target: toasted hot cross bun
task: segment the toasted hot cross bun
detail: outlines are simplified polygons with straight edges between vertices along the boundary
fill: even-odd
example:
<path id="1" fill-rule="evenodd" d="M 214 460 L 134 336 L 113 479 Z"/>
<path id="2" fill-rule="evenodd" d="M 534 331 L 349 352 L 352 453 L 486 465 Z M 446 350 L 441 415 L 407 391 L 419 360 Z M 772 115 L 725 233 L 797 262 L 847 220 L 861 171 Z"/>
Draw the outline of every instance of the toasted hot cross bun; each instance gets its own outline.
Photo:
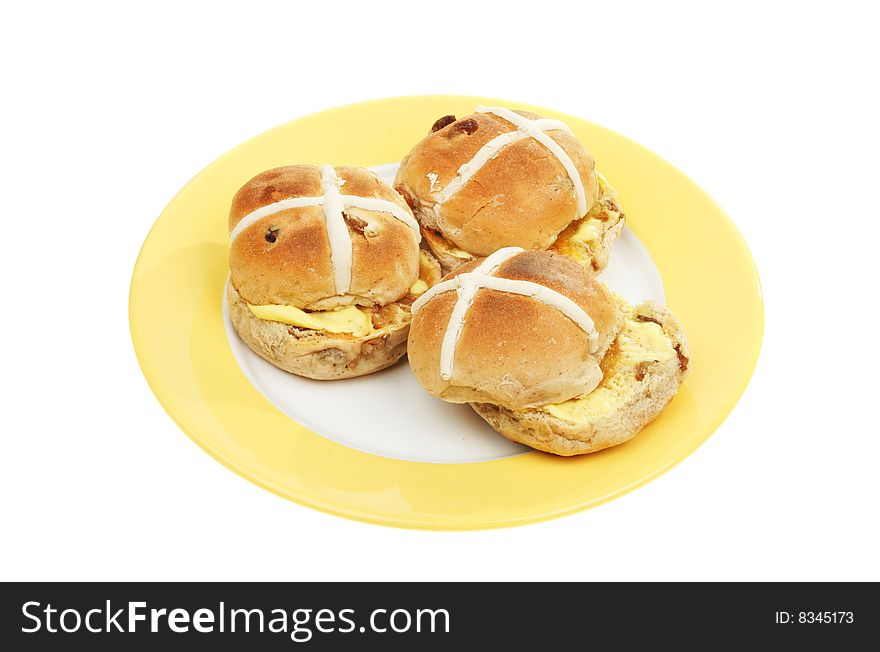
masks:
<path id="1" fill-rule="evenodd" d="M 415 301 L 408 345 L 410 365 L 417 379 L 429 393 L 448 402 L 468 403 L 496 430 L 510 439 L 554 454 L 571 455 L 593 452 L 629 440 L 660 413 L 676 393 L 688 370 L 689 353 L 684 332 L 671 312 L 650 302 L 633 308 L 609 291 L 579 264 L 557 253 L 505 248 L 484 259 L 464 264 Z"/>
<path id="2" fill-rule="evenodd" d="M 501 107 L 478 107 L 475 113 L 457 120 L 452 115 L 439 119 L 428 136 L 418 143 L 401 162 L 394 185 L 407 201 L 421 225 L 426 242 L 440 262 L 444 272 L 503 247 L 516 246 L 526 249 L 554 249 L 575 259 L 593 273 L 605 268 L 609 249 L 623 227 L 623 216 L 615 191 L 596 171 L 594 160 L 563 122 Z"/>
<path id="3" fill-rule="evenodd" d="M 229 216 L 230 241 L 228 301 L 231 319 L 239 335 L 255 352 L 282 369 L 311 378 L 330 379 L 363 375 L 392 364 L 404 354 L 412 300 L 440 278 L 439 265 L 420 245 L 419 227 L 401 196 L 363 168 L 299 165 L 267 170 L 247 182 L 234 196 Z"/>
<path id="4" fill-rule="evenodd" d="M 601 381 L 600 360 L 620 329 L 622 315 L 612 295 L 577 263 L 557 253 L 504 248 L 487 258 L 462 265 L 419 298 L 413 306 L 414 319 L 409 338 L 409 362 L 418 381 L 433 395 L 450 402 L 493 402 L 516 410 L 562 401 L 591 391 Z"/>

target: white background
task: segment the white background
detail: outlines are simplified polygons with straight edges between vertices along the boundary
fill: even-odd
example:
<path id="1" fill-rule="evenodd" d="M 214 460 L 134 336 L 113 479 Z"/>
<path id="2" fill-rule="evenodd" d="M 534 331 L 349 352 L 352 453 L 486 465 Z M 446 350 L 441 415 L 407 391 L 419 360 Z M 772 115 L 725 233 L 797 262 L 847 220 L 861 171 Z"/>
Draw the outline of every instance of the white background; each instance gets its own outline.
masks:
<path id="1" fill-rule="evenodd" d="M 234 3 L 57 3 L 17 3 L 6 7 L 0 27 L 0 207 L 4 228 L 0 252 L 3 408 L 0 459 L 0 578 L 13 579 L 880 579 L 878 376 L 878 170 L 877 33 L 864 3 L 732 3 L 726 11 L 704 3 L 558 3 L 478 2 L 249 2 Z M 182 434 L 152 396 L 133 355 L 127 320 L 128 285 L 137 252 L 153 221 L 178 189 L 213 159 L 254 134 L 303 114 L 368 98 L 433 92 L 501 96 L 558 108 L 608 126 L 646 145 L 685 171 L 728 211 L 753 249 L 766 295 L 766 331 L 762 356 L 751 384 L 729 420 L 697 452 L 662 478 L 610 504 L 559 520 L 514 529 L 466 533 L 404 531 L 351 522 L 300 507 L 261 490 L 223 468 Z"/>

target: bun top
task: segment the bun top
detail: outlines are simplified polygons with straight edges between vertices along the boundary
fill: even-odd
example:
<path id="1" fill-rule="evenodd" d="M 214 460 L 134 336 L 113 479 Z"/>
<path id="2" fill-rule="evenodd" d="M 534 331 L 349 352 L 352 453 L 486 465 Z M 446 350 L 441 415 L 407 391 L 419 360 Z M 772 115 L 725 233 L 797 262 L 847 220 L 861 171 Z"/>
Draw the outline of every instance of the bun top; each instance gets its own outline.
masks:
<path id="1" fill-rule="evenodd" d="M 594 390 L 603 376 L 598 364 L 621 328 L 622 314 L 614 297 L 578 263 L 557 253 L 505 248 L 484 259 L 462 265 L 415 301 L 408 345 L 409 362 L 418 381 L 433 395 L 451 402 L 488 402 L 516 410 L 561 402 Z"/>
<path id="2" fill-rule="evenodd" d="M 503 246 L 517 246 L 527 249 L 546 249 L 566 226 L 585 215 L 596 201 L 598 189 L 594 160 L 564 123 L 522 111 L 512 111 L 499 107 L 478 107 L 476 112 L 458 120 L 449 115 L 437 121 L 432 132 L 414 147 L 401 163 L 394 186 L 409 197 L 422 226 L 438 231 L 458 247 L 469 253 L 484 257 Z"/>
<path id="3" fill-rule="evenodd" d="M 268 170 L 252 178 L 234 196 L 229 216 L 231 282 L 244 300 L 253 305 L 280 304 L 305 309 L 322 310 L 345 305 L 384 305 L 403 297 L 418 277 L 420 234 L 412 212 L 400 196 L 370 171 L 363 168 L 297 165 Z"/>

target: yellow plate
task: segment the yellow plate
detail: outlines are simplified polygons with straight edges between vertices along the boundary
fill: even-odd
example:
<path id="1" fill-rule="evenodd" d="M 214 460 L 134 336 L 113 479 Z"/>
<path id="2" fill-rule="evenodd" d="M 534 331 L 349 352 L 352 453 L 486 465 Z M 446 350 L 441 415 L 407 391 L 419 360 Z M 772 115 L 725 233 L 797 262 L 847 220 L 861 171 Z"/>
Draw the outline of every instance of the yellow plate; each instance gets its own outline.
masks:
<path id="1" fill-rule="evenodd" d="M 340 107 L 301 118 L 257 136 L 216 160 L 185 186 L 162 213 L 144 243 L 133 274 L 130 298 L 130 317 L 133 342 L 145 376 L 162 405 L 189 436 L 214 457 L 244 477 L 288 499 L 341 516 L 393 526 L 435 529 L 474 529 L 516 525 L 559 516 L 600 504 L 646 483 L 685 458 L 705 440 L 730 412 L 747 384 L 759 354 L 763 324 L 763 306 L 756 269 L 743 239 L 721 209 L 685 175 L 637 143 L 582 119 L 518 102 L 480 97 L 426 96 L 385 99 Z M 564 120 L 594 155 L 619 192 L 631 228 L 650 252 L 664 279 L 668 305 L 678 315 L 689 337 L 693 361 L 688 379 L 665 413 L 631 442 L 599 453 L 566 459 L 534 452 L 495 461 L 460 464 L 407 462 L 356 451 L 315 434 L 282 414 L 248 382 L 231 353 L 221 314 L 221 299 L 227 272 L 227 211 L 233 193 L 251 176 L 271 167 L 302 162 L 371 166 L 399 160 L 441 114 L 467 114 L 478 104 L 511 106 Z"/>

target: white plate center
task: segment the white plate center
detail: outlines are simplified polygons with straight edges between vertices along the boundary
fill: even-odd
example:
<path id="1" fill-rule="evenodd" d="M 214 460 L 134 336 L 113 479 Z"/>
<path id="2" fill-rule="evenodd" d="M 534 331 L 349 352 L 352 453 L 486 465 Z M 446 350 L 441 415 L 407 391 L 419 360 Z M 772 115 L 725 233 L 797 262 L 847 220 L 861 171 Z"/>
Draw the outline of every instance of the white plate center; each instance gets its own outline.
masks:
<path id="1" fill-rule="evenodd" d="M 413 377 L 405 358 L 389 369 L 359 378 L 333 381 L 317 381 L 299 377 L 280 370 L 253 353 L 238 337 L 230 321 L 224 291 L 223 312 L 226 331 L 234 357 L 250 382 L 275 406 L 294 421 L 327 438 L 360 451 L 402 460 L 437 463 L 465 463 L 499 459 L 527 452 L 528 448 L 511 442 L 495 432 L 469 406 L 448 404 L 429 396 Z M 665 305 L 665 296 L 661 277 L 648 252 L 629 229 L 625 228 L 614 246 L 609 265 L 600 277 L 610 288 L 633 303 L 651 299 Z M 372 168 L 386 183 L 391 184 L 398 167 L 397 162 Z"/>

